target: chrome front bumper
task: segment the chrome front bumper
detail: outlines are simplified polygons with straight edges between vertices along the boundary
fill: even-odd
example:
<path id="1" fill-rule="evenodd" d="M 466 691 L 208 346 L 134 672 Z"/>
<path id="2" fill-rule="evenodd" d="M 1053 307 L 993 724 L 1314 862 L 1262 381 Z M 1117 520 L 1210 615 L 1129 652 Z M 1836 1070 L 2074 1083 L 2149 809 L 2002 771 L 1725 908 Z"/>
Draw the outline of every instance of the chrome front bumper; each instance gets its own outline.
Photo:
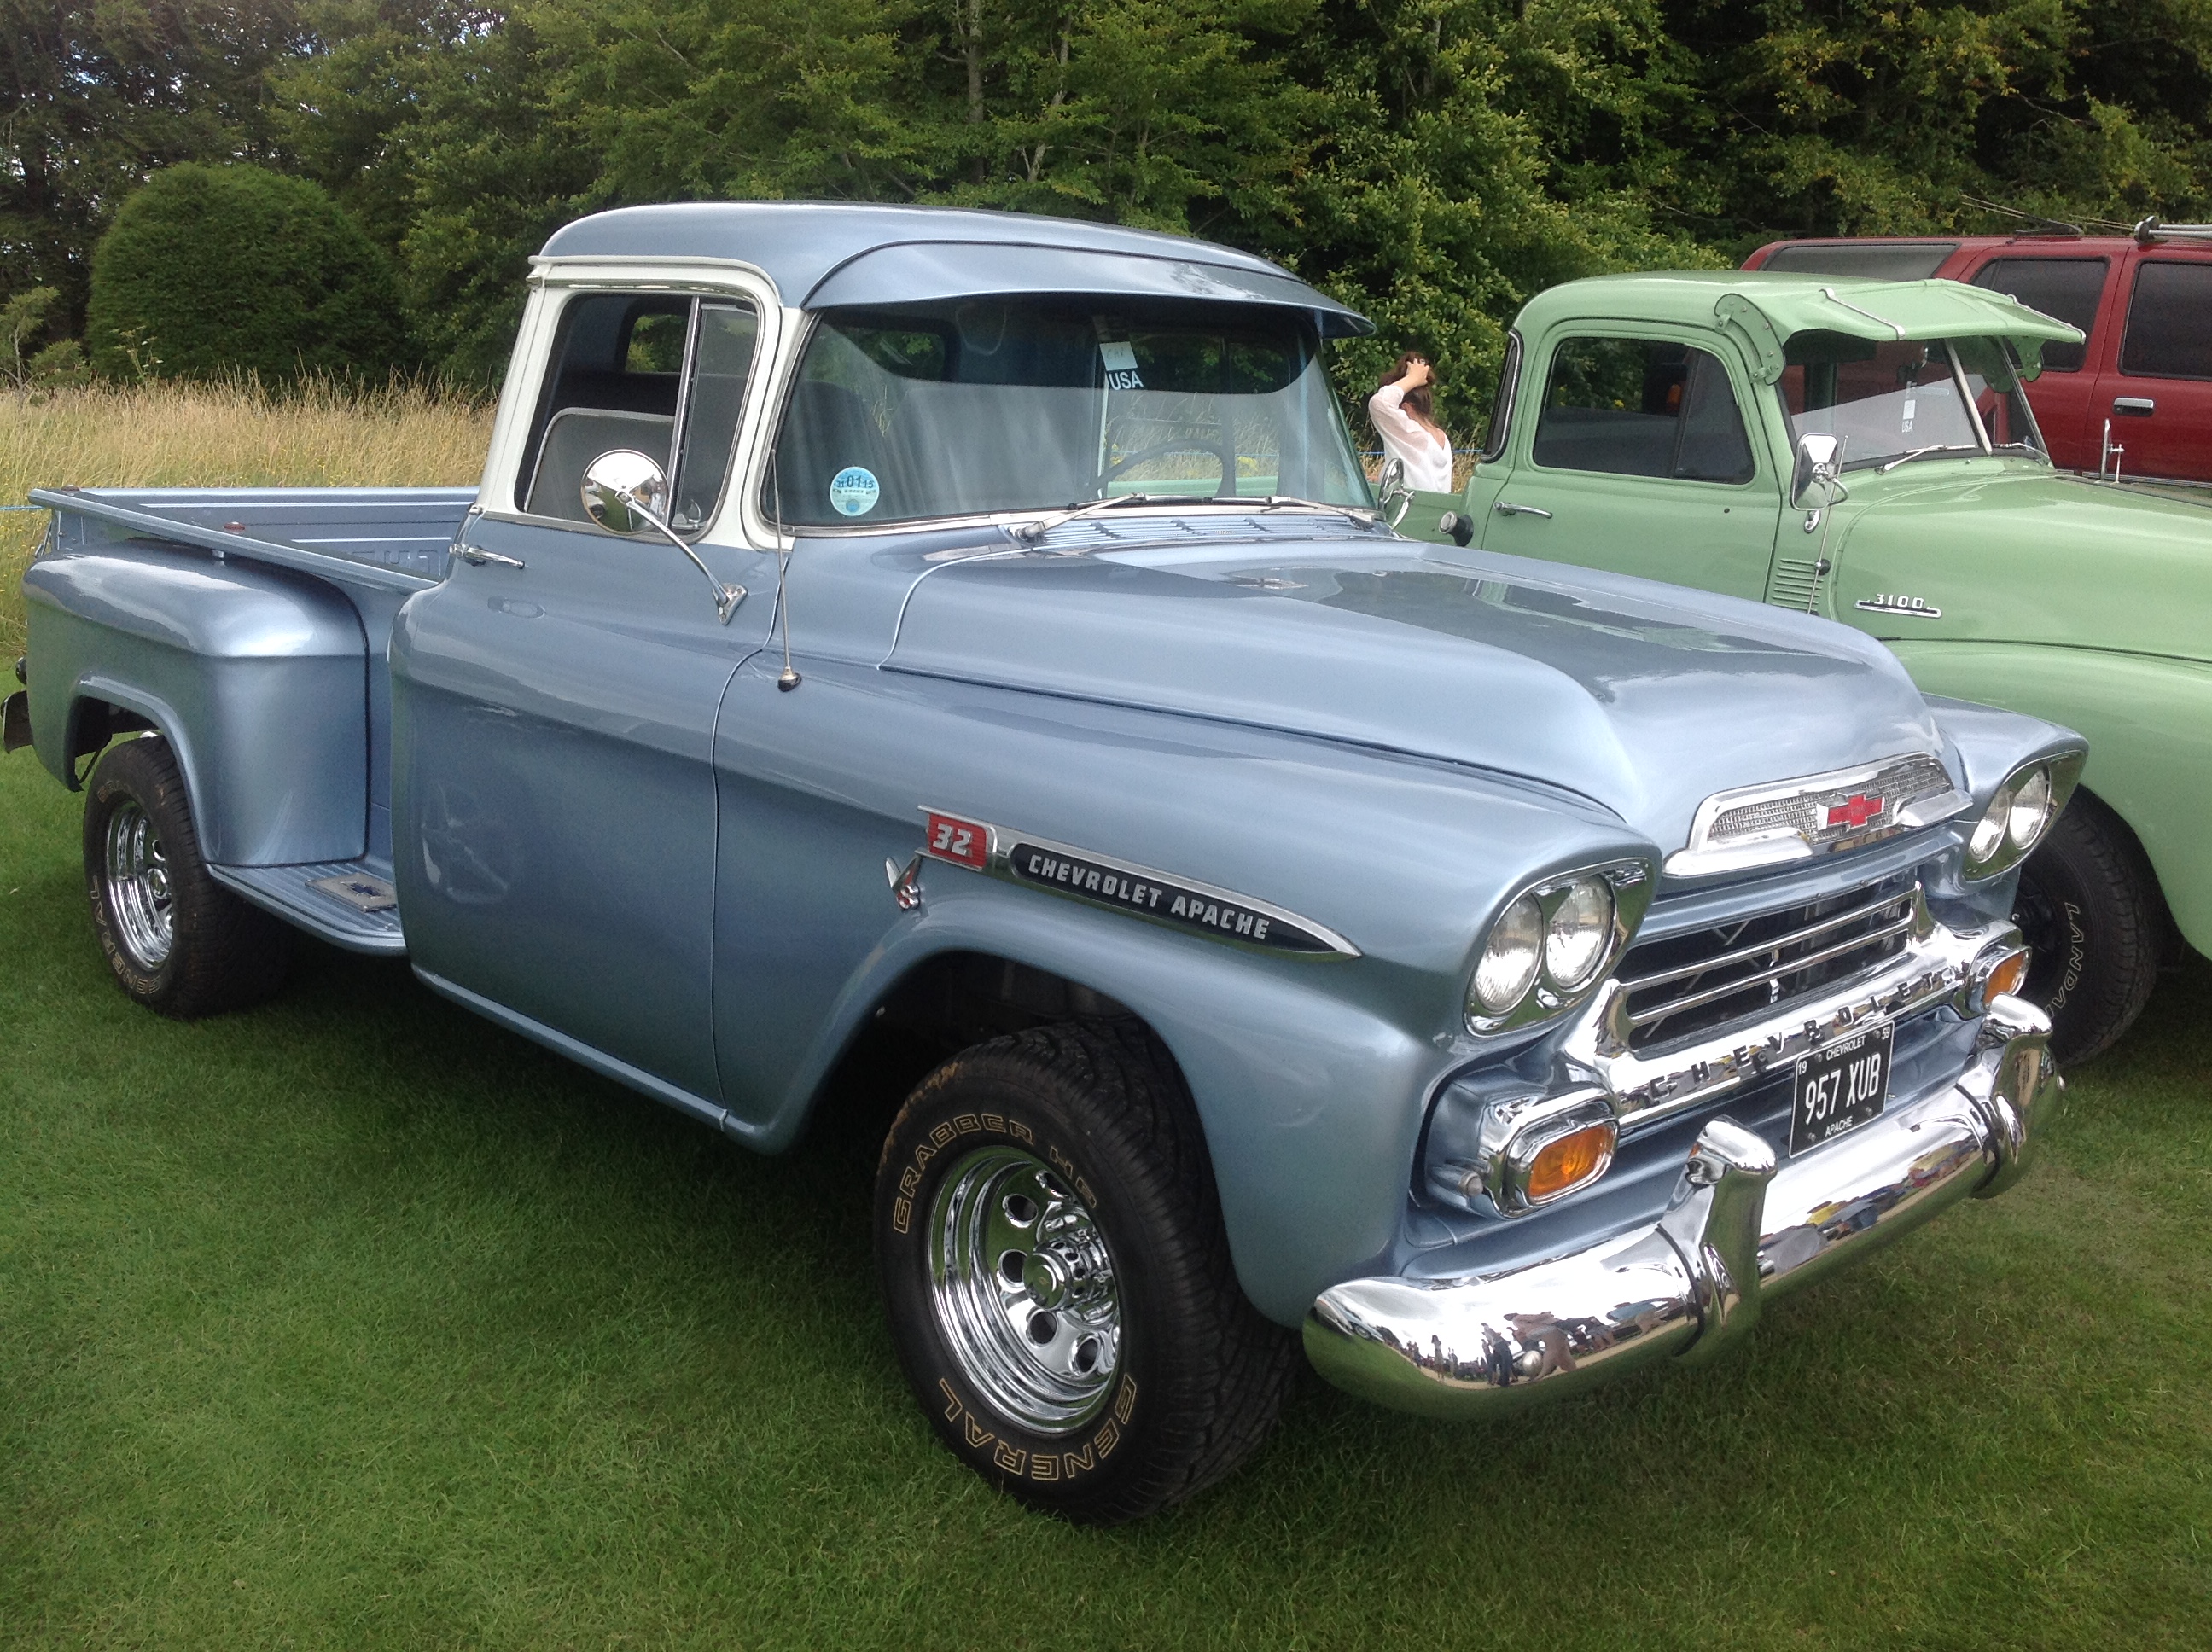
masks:
<path id="1" fill-rule="evenodd" d="M 1575 1393 L 1664 1356 L 1709 1361 L 1747 1335 L 1766 1296 L 1796 1288 L 1918 1224 L 1970 1193 L 1991 1197 L 2018 1181 L 2061 1104 L 2063 1088 L 2048 1057 L 2049 1020 L 2026 1001 L 2001 995 L 1989 1006 L 1968 1070 L 1949 1088 L 1900 1108 L 1780 1168 L 1765 1139 L 1723 1119 L 1707 1123 L 1692 1147 L 1674 1204 L 1656 1224 L 1555 1260 L 1495 1276 L 1429 1282 L 1382 1276 L 1347 1281 L 1321 1294 L 1304 1323 L 1304 1347 L 1314 1366 L 1338 1387 L 1394 1408 L 1445 1418 L 1485 1416 L 1533 1398 Z"/>

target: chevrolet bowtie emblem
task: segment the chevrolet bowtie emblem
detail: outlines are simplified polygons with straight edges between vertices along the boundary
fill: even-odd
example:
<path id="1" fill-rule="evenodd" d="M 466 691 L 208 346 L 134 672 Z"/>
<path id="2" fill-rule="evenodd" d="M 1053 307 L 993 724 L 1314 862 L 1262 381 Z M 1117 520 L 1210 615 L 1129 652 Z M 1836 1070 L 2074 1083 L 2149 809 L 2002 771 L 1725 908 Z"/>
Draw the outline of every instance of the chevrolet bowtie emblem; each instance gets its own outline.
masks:
<path id="1" fill-rule="evenodd" d="M 1827 809 L 1826 816 L 1826 826 L 1830 829 L 1846 827 L 1855 829 L 1861 828 L 1882 813 L 1886 799 L 1879 795 L 1870 797 L 1863 793 L 1855 793 Z"/>

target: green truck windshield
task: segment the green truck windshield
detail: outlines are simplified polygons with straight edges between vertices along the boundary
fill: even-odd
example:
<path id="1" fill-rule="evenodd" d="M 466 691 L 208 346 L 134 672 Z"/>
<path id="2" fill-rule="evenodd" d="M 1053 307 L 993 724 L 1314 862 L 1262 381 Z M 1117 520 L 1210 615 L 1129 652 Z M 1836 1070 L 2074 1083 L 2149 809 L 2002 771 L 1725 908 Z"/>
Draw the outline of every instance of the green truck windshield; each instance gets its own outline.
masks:
<path id="1" fill-rule="evenodd" d="M 1910 455 L 1998 451 L 2044 455 L 2044 446 L 2021 388 L 2011 355 L 2000 339 L 1984 337 L 1875 343 L 1836 333 L 1812 332 L 1793 336 L 1786 348 L 1786 366 L 1778 386 L 1795 436 L 1818 431 L 1843 437 L 1845 470 L 1890 465 Z"/>
<path id="2" fill-rule="evenodd" d="M 1373 502 L 1328 382 L 1319 341 L 1308 320 L 1278 310 L 1216 303 L 1101 304 L 1079 301 L 989 301 L 824 313 L 805 353 L 762 502 L 763 511 L 793 526 L 866 527 L 893 522 L 1051 508 L 1133 494 L 1196 498 L 1290 496 L 1364 509 Z"/>

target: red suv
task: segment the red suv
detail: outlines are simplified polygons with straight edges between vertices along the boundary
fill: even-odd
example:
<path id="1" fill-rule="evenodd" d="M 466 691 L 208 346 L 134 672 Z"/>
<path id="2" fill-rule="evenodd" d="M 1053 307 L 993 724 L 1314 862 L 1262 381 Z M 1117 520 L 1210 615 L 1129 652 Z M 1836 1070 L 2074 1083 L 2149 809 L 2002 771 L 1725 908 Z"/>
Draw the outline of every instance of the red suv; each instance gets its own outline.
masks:
<path id="1" fill-rule="evenodd" d="M 2199 227 L 2168 231 L 2148 222 L 2133 237 L 2039 234 L 1949 239 L 1873 238 L 1790 240 L 1769 244 L 1747 258 L 1744 268 L 1895 279 L 1946 277 L 2013 295 L 2026 305 L 2082 329 L 2085 344 L 2046 346 L 2044 374 L 2029 388 L 2029 398 L 2057 465 L 2087 471 L 2119 468 L 2125 475 L 2212 482 L 2212 235 Z"/>

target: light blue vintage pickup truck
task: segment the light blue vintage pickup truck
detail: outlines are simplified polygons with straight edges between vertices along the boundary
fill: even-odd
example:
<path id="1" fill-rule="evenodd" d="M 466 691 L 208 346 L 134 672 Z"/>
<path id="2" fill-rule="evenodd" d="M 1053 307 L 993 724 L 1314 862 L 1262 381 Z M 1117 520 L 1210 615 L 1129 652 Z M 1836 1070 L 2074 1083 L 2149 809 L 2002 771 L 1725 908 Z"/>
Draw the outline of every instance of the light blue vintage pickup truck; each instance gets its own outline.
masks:
<path id="1" fill-rule="evenodd" d="M 409 960 L 427 987 L 763 1151 L 793 1142 L 839 1062 L 878 1037 L 933 1052 L 881 1147 L 874 1233 L 890 1333 L 920 1404 L 950 1449 L 1028 1503 L 1093 1522 L 1139 1516 L 1224 1475 L 1266 1435 L 1297 1358 L 1381 1404 L 1466 1418 L 1740 1343 L 1766 1299 L 2023 1170 L 2060 1097 L 2010 913 L 2017 865 L 2063 808 L 2085 753 L 2075 735 L 2029 718 L 1923 697 L 1880 644 L 1824 621 L 1632 578 L 1400 539 L 1379 514 L 1324 375 L 1326 346 L 1364 322 L 1271 264 L 1192 240 L 1033 217 L 783 203 L 630 208 L 562 229 L 539 258 L 479 489 L 40 491 L 53 527 L 25 579 L 30 643 L 8 729 L 86 799 L 84 860 L 97 938 L 125 992 L 174 1017 L 243 1007 L 278 987 L 294 935 Z"/>

